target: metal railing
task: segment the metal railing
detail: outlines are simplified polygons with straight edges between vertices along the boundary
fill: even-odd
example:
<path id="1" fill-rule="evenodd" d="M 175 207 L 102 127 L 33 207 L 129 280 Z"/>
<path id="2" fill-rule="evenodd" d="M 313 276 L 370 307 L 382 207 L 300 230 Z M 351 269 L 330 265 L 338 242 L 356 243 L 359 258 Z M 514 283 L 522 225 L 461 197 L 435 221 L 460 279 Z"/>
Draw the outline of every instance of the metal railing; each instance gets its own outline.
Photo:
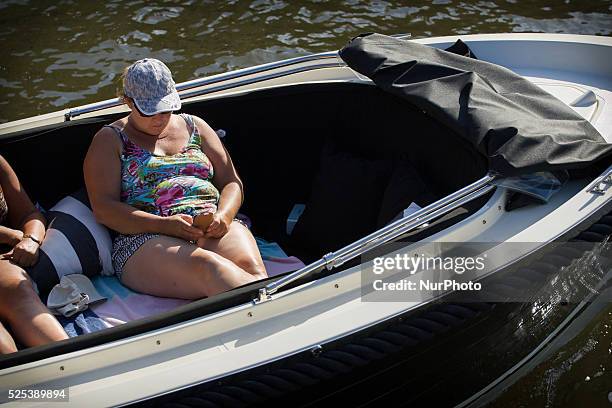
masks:
<path id="1" fill-rule="evenodd" d="M 340 68 L 348 66 L 339 56 L 338 51 L 331 51 L 329 52 L 317 53 L 264 64 L 258 66 L 241 69 L 230 72 L 184 82 L 176 85 L 177 90 L 182 98 L 180 99 L 185 99 L 264 81 L 311 70 L 326 68 Z M 216 87 L 207 89 L 196 90 L 191 92 L 183 92 L 192 89 L 240 78 L 294 65 L 324 60 L 335 59 L 333 63 L 329 62 L 310 65 L 282 72 L 266 75 Z M 69 121 L 76 116 L 122 105 L 123 103 L 120 98 L 115 98 L 69 110 L 65 115 L 65 121 Z M 410 33 L 393 34 L 392 37 L 408 40 L 411 36 Z"/>
<path id="2" fill-rule="evenodd" d="M 209 77 L 192 80 L 177 84 L 176 88 L 182 100 L 219 91 L 238 87 L 307 71 L 325 68 L 339 68 L 347 66 L 339 57 L 336 51 L 297 57 L 285 60 L 269 63 L 216 75 Z M 123 103 L 119 98 L 115 98 L 72 109 L 65 114 L 65 120 L 68 121 L 75 117 L 80 115 L 97 111 L 122 105 Z M 187 92 L 189 90 L 245 77 L 295 65 L 313 62 L 318 62 L 318 63 L 279 72 L 266 74 L 260 76 L 205 89 L 200 89 Z M 333 62 L 326 62 L 332 59 L 336 60 Z"/>
<path id="3" fill-rule="evenodd" d="M 396 221 L 349 245 L 335 252 L 327 254 L 321 259 L 303 268 L 260 289 L 258 297 L 253 301 L 259 303 L 270 299 L 270 296 L 283 287 L 307 275 L 324 267 L 329 270 L 341 265 L 345 262 L 388 242 L 466 203 L 486 194 L 496 187 L 489 183 L 494 180 L 495 175 L 490 173 L 473 183 L 421 209 L 409 216 Z"/>

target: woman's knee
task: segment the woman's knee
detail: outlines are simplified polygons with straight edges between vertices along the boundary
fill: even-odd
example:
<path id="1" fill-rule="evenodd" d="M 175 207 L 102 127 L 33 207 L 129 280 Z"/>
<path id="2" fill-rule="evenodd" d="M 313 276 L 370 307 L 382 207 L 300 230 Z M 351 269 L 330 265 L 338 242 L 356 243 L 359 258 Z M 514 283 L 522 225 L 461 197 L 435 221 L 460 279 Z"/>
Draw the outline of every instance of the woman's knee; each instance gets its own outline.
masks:
<path id="1" fill-rule="evenodd" d="M 254 280 L 254 276 L 245 272 L 245 270 L 235 263 L 214 252 L 199 248 L 192 255 L 192 260 L 196 263 L 200 279 L 198 280 L 207 296 L 217 292 L 214 288 L 218 288 L 225 287 L 225 290 L 248 283 Z"/>
<path id="2" fill-rule="evenodd" d="M 222 257 L 211 251 L 199 248 L 191 253 L 190 258 L 192 265 L 191 269 L 201 278 L 198 280 L 205 288 L 211 280 L 219 278 L 222 273 L 226 270 L 226 263 Z"/>
<path id="3" fill-rule="evenodd" d="M 236 222 L 232 224 L 232 226 L 240 237 L 240 242 L 244 249 L 237 254 L 230 259 L 238 266 L 253 276 L 257 279 L 267 278 L 267 273 L 254 238 L 248 228 L 237 222 Z"/>
<path id="4" fill-rule="evenodd" d="M 267 275 L 265 267 L 262 262 L 262 261 L 254 257 L 245 254 L 237 257 L 236 259 L 231 260 L 239 267 L 250 274 L 259 279 L 267 278 Z"/>

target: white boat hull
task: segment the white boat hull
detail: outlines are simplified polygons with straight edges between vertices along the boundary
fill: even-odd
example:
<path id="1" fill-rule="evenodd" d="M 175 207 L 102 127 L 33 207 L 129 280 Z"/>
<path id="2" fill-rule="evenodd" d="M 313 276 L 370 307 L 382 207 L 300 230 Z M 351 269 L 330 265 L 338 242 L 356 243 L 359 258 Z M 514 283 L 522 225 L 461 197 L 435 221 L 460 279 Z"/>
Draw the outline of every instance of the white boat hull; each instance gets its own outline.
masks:
<path id="1" fill-rule="evenodd" d="M 0 396 L 12 389 L 69 387 L 70 401 L 56 406 L 90 407 L 122 405 L 214 380 L 308 350 L 367 328 L 420 306 L 421 302 L 362 302 L 362 272 L 373 268 L 369 262 L 273 295 L 271 300 L 260 303 L 253 302 L 165 328 L 105 344 L 13 367 L 0 371 Z M 505 66 L 522 75 L 568 104 L 591 90 L 595 96 L 594 103 L 573 108 L 593 124 L 608 142 L 612 142 L 612 74 L 609 62 L 612 58 L 612 38 L 561 35 L 504 34 L 460 36 L 481 59 Z M 535 248 L 558 237 L 574 227 L 611 201 L 612 188 L 601 194 L 593 194 L 582 181 L 569 182 L 546 206 L 534 206 L 510 212 L 503 210 L 506 191 L 499 187 L 483 208 L 468 218 L 432 237 L 436 240 L 454 242 L 533 242 Z M 307 71 L 189 98 L 185 101 L 219 98 L 259 89 L 291 84 L 334 81 L 351 82 L 368 82 L 345 66 Z M 0 137 L 18 131 L 62 122 L 69 109 L 31 119 L 0 125 Z M 449 46 L 457 37 L 442 37 L 414 41 L 439 47 Z M 125 111 L 124 106 L 78 115 L 76 121 L 97 115 Z M 400 254 L 418 251 L 418 244 L 401 249 Z M 217 83 L 192 89 L 188 92 L 200 91 L 221 85 Z M 20 402 L 9 402 L 8 406 L 25 406 Z M 507 261 L 516 260 L 511 253 Z M 316 62 L 305 62 L 301 67 Z"/>

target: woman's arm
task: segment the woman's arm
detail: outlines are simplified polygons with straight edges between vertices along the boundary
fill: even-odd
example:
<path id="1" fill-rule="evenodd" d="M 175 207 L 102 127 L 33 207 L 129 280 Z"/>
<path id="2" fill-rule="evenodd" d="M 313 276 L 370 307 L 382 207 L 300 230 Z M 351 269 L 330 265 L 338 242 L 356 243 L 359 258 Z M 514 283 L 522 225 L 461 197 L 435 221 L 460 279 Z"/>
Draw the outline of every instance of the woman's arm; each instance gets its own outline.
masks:
<path id="1" fill-rule="evenodd" d="M 83 169 L 88 194 L 94 215 L 97 221 L 123 234 L 152 233 L 160 233 L 175 236 L 189 240 L 195 240 L 201 235 L 201 231 L 191 225 L 190 217 L 184 216 L 162 217 L 142 211 L 120 201 L 121 187 L 121 142 L 110 128 L 102 128 L 94 137 L 85 158 Z"/>
<path id="2" fill-rule="evenodd" d="M 215 131 L 202 119 L 194 116 L 194 121 L 201 136 L 202 148 L 212 163 L 214 171 L 213 182 L 220 192 L 220 197 L 217 211 L 213 220 L 207 230 L 207 236 L 218 238 L 224 235 L 227 231 L 231 222 L 238 212 L 244 198 L 242 182 L 239 177 L 228 152 L 223 145 Z"/>
<path id="3" fill-rule="evenodd" d="M 23 236 L 23 232 L 19 230 L 14 229 L 0 225 L 0 244 L 9 245 L 12 247 L 22 240 Z"/>
<path id="4" fill-rule="evenodd" d="M 31 266 L 37 261 L 39 247 L 45 235 L 46 218 L 38 211 L 32 202 L 19 181 L 17 176 L 8 162 L 0 155 L 0 181 L 7 204 L 8 208 L 8 223 L 11 228 L 21 230 L 23 234 L 18 242 L 14 243 L 13 250 L 5 255 L 21 266 Z"/>

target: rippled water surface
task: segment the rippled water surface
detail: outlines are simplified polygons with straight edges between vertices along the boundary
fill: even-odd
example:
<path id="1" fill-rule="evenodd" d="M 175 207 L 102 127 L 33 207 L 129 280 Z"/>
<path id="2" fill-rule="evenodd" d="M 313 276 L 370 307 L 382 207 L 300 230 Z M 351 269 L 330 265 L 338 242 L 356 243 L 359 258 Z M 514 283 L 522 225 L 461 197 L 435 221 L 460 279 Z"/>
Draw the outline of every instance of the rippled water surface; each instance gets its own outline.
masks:
<path id="1" fill-rule="evenodd" d="M 391 2 L 354 0 L 334 1 L 317 0 L 303 1 L 254 0 L 250 1 L 111 1 L 105 2 L 0 0 L 0 43 L 3 54 L 0 69 L 0 123 L 110 98 L 116 93 L 116 78 L 124 66 L 137 59 L 150 56 L 164 60 L 173 70 L 177 82 L 243 67 L 310 53 L 338 49 L 352 37 L 363 32 L 375 31 L 387 34 L 410 33 L 415 37 L 439 35 L 502 32 L 549 32 L 612 35 L 612 1 L 563 0 L 559 1 L 456 1 L 448 0 Z"/>
<path id="2" fill-rule="evenodd" d="M 516 349 L 528 342 L 530 337 L 543 339 L 547 332 L 546 324 L 557 328 L 560 320 L 568 316 L 563 310 L 563 299 L 568 299 L 573 307 L 583 308 L 581 313 L 592 317 L 581 319 L 580 313 L 574 322 L 574 331 L 562 340 L 558 348 L 542 359 L 529 371 L 498 396 L 489 406 L 497 408 L 540 407 L 612 407 L 612 288 L 611 272 L 607 266 L 611 248 L 609 241 L 598 244 L 574 244 L 574 248 L 582 252 L 582 256 L 556 271 L 555 276 L 532 301 L 530 312 L 520 314 L 520 323 L 517 330 L 510 336 L 517 340 Z M 586 312 L 580 302 L 587 298 L 594 311 Z"/>
<path id="3" fill-rule="evenodd" d="M 489 406 L 499 408 L 536 407 L 612 407 L 612 332 L 612 304 L 608 303 L 607 307 L 603 308 L 596 318 L 573 339 L 544 362 L 539 365 L 513 385 Z"/>

